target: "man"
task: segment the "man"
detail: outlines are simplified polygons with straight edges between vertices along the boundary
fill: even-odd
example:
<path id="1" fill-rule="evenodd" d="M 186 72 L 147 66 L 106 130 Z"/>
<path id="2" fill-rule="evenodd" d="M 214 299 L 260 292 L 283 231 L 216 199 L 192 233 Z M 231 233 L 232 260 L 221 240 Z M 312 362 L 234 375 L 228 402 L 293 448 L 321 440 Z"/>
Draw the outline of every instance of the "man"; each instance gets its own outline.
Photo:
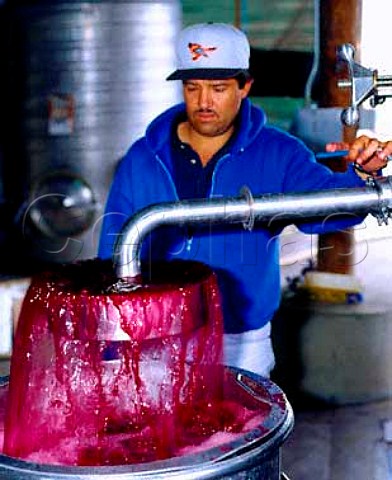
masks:
<path id="1" fill-rule="evenodd" d="M 357 171 L 351 166 L 346 173 L 334 173 L 316 162 L 313 154 L 303 143 L 289 134 L 267 125 L 265 113 L 247 99 L 253 81 L 248 72 L 250 47 L 245 34 L 231 25 L 210 23 L 191 26 L 182 30 L 177 43 L 178 68 L 167 80 L 182 80 L 184 103 L 168 109 L 151 122 L 144 136 L 133 144 L 117 169 L 108 199 L 99 250 L 100 258 L 111 257 L 115 236 L 133 213 L 150 204 L 187 199 L 238 196 L 242 187 L 246 186 L 255 196 L 267 193 L 282 193 L 363 186 L 363 173 Z M 176 229 L 159 228 L 153 233 L 146 251 L 150 252 L 148 257 L 170 259 L 176 258 L 198 260 L 211 266 L 217 274 L 222 294 L 225 328 L 224 363 L 268 376 L 274 365 L 274 357 L 270 337 L 270 321 L 279 304 L 280 296 L 279 249 L 278 237 L 283 225 L 273 222 L 268 226 L 256 226 L 251 232 L 225 225 L 212 225 L 207 228 L 195 228 L 180 235 Z M 363 219 L 352 219 L 332 223 L 327 221 L 320 225 L 308 224 L 302 227 L 306 232 L 317 233 L 349 226 Z M 363 162 L 363 168 L 371 174 L 383 166 L 386 161 L 371 157 Z"/>

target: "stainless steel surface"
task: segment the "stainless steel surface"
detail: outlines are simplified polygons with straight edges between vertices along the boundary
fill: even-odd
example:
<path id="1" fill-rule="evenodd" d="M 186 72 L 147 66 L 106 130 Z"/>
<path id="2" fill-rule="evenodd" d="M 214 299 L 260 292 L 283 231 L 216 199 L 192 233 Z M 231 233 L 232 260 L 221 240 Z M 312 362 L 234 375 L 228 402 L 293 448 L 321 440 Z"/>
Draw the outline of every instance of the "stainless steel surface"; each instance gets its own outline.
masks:
<path id="1" fill-rule="evenodd" d="M 238 479 L 257 480 L 280 480 L 280 447 L 292 431 L 294 420 L 292 408 L 280 388 L 269 380 L 249 372 L 225 366 L 228 384 L 244 390 L 240 396 L 245 399 L 244 393 L 250 394 L 253 407 L 255 401 L 267 402 L 272 409 L 263 422 L 248 432 L 225 444 L 197 453 L 150 463 L 109 467 L 68 467 L 29 463 L 0 454 L 0 478 L 6 478 L 10 480 L 92 480 L 100 479 L 123 480 L 141 479 L 167 480 L 168 478 L 182 480 Z"/>
<path id="2" fill-rule="evenodd" d="M 359 107 L 365 100 L 370 99 L 371 106 L 374 107 L 384 102 L 386 98 L 392 97 L 392 76 L 388 75 L 379 75 L 377 71 L 365 67 L 354 61 L 355 48 L 350 44 L 342 44 L 338 50 L 338 61 L 342 61 L 346 63 L 349 75 L 348 79 L 338 81 L 338 86 L 342 88 L 351 88 L 351 105 L 342 110 L 341 118 L 343 123 L 348 126 L 356 126 L 359 122 Z"/>
<path id="3" fill-rule="evenodd" d="M 392 208 L 392 177 L 386 177 L 361 188 L 341 189 L 281 195 L 282 194 L 271 194 L 253 198 L 249 192 L 242 197 L 193 200 L 178 202 L 157 204 L 144 208 L 131 217 L 125 225 L 116 245 L 114 259 L 118 278 L 127 279 L 137 277 L 140 273 L 140 258 L 142 243 L 147 234 L 159 226 L 166 225 L 195 225 L 205 223 L 243 224 L 245 228 L 251 229 L 254 222 L 305 220 L 312 217 L 320 217 L 338 213 L 371 213 L 377 217 L 380 222 L 387 222 Z"/>
<path id="4" fill-rule="evenodd" d="M 94 219 L 97 207 L 93 192 L 89 185 L 80 177 L 67 173 L 58 172 L 44 177 L 33 187 L 31 193 L 31 201 L 28 202 L 28 206 L 25 213 L 24 226 L 27 222 L 27 216 L 31 220 L 35 228 L 44 235 L 48 237 L 66 237 L 72 235 L 78 235 L 90 228 Z"/>
<path id="5" fill-rule="evenodd" d="M 182 23 L 181 6 L 179 0 L 74 1 L 50 2 L 42 1 L 21 4 L 10 2 L 4 14 L 6 30 L 3 34 L 7 48 L 2 73 L 5 77 L 7 96 L 2 107 L 6 128 L 5 164 L 19 164 L 17 174 L 9 167 L 5 184 L 9 186 L 7 194 L 13 200 L 24 194 L 24 201 L 30 196 L 31 186 L 51 172 L 66 171 L 78 175 L 90 185 L 97 202 L 97 215 L 103 214 L 103 208 L 114 169 L 132 142 L 142 135 L 149 121 L 164 109 L 181 99 L 180 84 L 164 80 L 175 67 L 174 43 Z M 74 244 L 74 251 L 64 250 L 51 255 L 51 240 L 47 241 L 48 248 L 43 249 L 37 239 L 35 255 L 41 253 L 45 260 L 62 262 L 75 260 L 75 249 L 79 259 L 95 257 L 99 228 L 82 235 L 70 235 L 69 249 Z"/>

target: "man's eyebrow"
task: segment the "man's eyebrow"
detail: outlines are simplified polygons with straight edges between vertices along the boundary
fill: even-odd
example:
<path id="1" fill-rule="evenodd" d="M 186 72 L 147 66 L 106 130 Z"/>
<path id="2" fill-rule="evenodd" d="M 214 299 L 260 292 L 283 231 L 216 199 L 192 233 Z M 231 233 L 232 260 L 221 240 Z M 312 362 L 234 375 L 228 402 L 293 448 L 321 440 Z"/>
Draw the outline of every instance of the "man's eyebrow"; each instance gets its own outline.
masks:
<path id="1" fill-rule="evenodd" d="M 211 80 L 208 84 L 214 87 L 217 86 L 227 86 L 231 83 L 226 79 L 219 79 L 215 80 Z"/>

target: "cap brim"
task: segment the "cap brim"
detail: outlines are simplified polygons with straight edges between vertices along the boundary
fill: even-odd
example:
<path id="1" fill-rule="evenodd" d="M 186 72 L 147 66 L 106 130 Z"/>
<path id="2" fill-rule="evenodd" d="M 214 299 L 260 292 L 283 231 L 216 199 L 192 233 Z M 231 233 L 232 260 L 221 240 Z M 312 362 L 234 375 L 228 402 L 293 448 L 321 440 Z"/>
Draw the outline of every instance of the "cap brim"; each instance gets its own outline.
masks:
<path id="1" fill-rule="evenodd" d="M 249 75 L 249 71 L 246 69 L 211 69 L 213 68 L 207 69 L 197 68 L 199 69 L 191 69 L 177 70 L 167 77 L 166 80 L 182 80 L 201 79 L 199 80 L 208 79 L 223 79 L 232 78 L 242 73 L 242 74 Z"/>

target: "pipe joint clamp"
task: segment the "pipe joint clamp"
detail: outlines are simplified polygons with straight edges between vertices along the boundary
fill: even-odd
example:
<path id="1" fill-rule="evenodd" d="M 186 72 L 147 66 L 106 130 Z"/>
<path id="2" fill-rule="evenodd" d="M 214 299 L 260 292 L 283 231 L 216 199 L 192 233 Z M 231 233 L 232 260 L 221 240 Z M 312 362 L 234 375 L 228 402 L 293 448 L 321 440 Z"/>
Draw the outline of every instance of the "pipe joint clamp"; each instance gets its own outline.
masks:
<path id="1" fill-rule="evenodd" d="M 252 231 L 254 227 L 255 222 L 254 205 L 254 198 L 250 190 L 247 186 L 243 186 L 240 191 L 240 195 L 244 197 L 247 202 L 249 209 L 248 217 L 242 224 L 245 230 L 250 231 Z"/>
<path id="2" fill-rule="evenodd" d="M 379 226 L 383 225 L 383 224 L 387 225 L 390 215 L 391 217 L 391 212 L 385 194 L 385 188 L 383 183 L 373 177 L 369 177 L 366 182 L 367 186 L 375 190 L 378 196 L 379 201 L 379 205 L 376 211 L 372 211 L 370 212 L 377 220 Z"/>

